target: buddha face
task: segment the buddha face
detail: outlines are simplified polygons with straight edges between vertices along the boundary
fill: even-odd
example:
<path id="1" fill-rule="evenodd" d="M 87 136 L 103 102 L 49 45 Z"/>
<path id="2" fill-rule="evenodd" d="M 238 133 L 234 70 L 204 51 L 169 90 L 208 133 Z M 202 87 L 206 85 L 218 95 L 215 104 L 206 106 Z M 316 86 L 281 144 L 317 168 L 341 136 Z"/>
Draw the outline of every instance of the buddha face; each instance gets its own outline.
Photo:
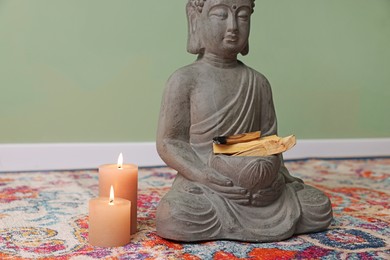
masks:
<path id="1" fill-rule="evenodd" d="M 204 4 L 203 10 L 200 16 L 199 27 L 201 44 L 204 49 L 204 53 L 210 53 L 222 58 L 228 58 L 235 57 L 239 53 L 247 46 L 250 28 L 250 18 L 252 11 L 252 0 L 207 0 Z"/>

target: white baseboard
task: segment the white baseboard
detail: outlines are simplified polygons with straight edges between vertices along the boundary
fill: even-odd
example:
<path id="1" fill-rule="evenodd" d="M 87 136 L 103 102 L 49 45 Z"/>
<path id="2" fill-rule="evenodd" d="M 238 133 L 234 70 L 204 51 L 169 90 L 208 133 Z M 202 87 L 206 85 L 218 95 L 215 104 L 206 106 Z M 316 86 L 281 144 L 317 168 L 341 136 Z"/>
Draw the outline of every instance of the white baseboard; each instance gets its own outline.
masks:
<path id="1" fill-rule="evenodd" d="M 302 140 L 298 140 L 296 146 L 290 150 L 284 153 L 284 159 L 290 159 L 315 158 L 340 158 L 363 157 L 381 157 L 390 156 L 390 138 L 368 138 L 366 139 L 324 139 Z"/>
<path id="2" fill-rule="evenodd" d="M 116 163 L 120 153 L 123 153 L 125 163 L 133 163 L 142 166 L 150 166 L 165 165 L 159 157 L 156 151 L 154 142 L 143 143 L 69 143 L 47 144 L 8 144 L 0 145 L 0 172 L 11 171 L 29 171 L 52 170 L 79 169 L 94 169 L 99 167 L 99 165 L 111 163 Z"/>
<path id="3" fill-rule="evenodd" d="M 147 142 L 143 143 L 96 143 L 38 144 L 0 144 L 0 172 L 27 171 L 59 170 L 74 169 L 96 169 L 100 164 L 115 163 L 120 152 L 124 155 L 125 163 L 133 163 L 141 166 L 160 166 L 165 165 L 158 155 L 156 151 L 154 142 Z M 294 148 L 284 154 L 284 159 L 297 159 L 319 157 L 325 158 L 354 157 L 390 156 L 390 138 L 375 138 L 373 139 L 334 139 L 312 140 L 300 140 Z"/>

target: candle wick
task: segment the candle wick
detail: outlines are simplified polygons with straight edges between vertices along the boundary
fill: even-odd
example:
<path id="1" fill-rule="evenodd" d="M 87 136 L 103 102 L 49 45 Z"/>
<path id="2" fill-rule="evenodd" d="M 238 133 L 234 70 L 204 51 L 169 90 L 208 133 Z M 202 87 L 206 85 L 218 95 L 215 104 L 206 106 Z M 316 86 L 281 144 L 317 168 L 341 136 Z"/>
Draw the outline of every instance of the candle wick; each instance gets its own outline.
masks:
<path id="1" fill-rule="evenodd" d="M 113 204 L 114 200 L 112 199 L 110 199 L 109 204 L 110 205 L 114 205 L 114 202 Z"/>

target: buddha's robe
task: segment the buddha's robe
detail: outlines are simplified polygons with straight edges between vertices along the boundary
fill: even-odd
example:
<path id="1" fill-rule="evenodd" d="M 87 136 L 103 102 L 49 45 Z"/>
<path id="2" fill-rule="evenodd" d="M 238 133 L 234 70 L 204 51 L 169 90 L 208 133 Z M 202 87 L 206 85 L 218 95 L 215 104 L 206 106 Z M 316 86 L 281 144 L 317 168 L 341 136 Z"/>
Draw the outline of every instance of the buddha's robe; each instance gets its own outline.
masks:
<path id="1" fill-rule="evenodd" d="M 287 182 L 287 176 L 291 177 L 283 163 L 282 155 L 266 157 L 235 157 L 223 155 L 214 155 L 212 151 L 212 138 L 216 136 L 236 134 L 260 130 L 263 136 L 276 134 L 276 118 L 269 84 L 264 76 L 241 63 L 231 71 L 234 75 L 233 86 L 221 85 L 214 81 L 208 85 L 206 80 L 199 79 L 197 75 L 213 74 L 218 75 L 223 69 L 197 62 L 175 72 L 174 77 L 178 78 L 190 71 L 194 78 L 189 80 L 193 84 L 187 93 L 189 102 L 182 102 L 170 92 L 169 97 L 164 99 L 162 109 L 167 106 L 177 107 L 178 114 L 185 104 L 189 106 L 191 118 L 189 130 L 189 144 L 194 152 L 206 166 L 213 168 L 233 181 L 234 185 L 247 189 L 253 198 L 249 205 L 238 204 L 206 186 L 185 178 L 184 169 L 178 173 L 170 191 L 162 198 L 157 209 L 157 233 L 164 238 L 182 241 L 193 241 L 223 239 L 254 241 L 275 241 L 285 239 L 295 234 L 322 230 L 327 228 L 332 218 L 332 211 L 329 199 L 321 191 L 300 182 Z M 176 79 L 174 84 L 180 84 L 181 81 Z M 176 123 L 171 127 L 181 127 Z M 198 104 L 208 104 L 203 106 Z"/>

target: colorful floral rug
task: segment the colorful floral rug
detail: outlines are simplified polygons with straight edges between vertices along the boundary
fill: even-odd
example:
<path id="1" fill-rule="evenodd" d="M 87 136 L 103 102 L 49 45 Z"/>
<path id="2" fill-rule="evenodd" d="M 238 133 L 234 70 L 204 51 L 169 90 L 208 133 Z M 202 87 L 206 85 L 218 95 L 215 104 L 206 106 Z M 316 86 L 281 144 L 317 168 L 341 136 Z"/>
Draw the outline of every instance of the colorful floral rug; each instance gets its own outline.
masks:
<path id="1" fill-rule="evenodd" d="M 155 210 L 160 198 L 168 191 L 176 172 L 166 167 L 152 168 L 140 168 L 139 176 L 138 225 L 139 232 L 132 237 L 131 243 L 123 247 L 111 248 L 94 247 L 88 244 L 88 201 L 98 193 L 98 178 L 96 170 L 40 172 L 0 173 L 0 259 L 180 259 L 357 259 L 390 259 L 390 158 L 370 159 L 322 160 L 315 159 L 291 161 L 286 163 L 292 174 L 303 179 L 307 183 L 324 191 L 332 200 L 335 218 L 328 231 L 313 234 L 297 236 L 282 242 L 272 243 L 244 243 L 228 241 L 220 241 L 200 243 L 174 243 L 158 237 L 155 232 Z"/>

